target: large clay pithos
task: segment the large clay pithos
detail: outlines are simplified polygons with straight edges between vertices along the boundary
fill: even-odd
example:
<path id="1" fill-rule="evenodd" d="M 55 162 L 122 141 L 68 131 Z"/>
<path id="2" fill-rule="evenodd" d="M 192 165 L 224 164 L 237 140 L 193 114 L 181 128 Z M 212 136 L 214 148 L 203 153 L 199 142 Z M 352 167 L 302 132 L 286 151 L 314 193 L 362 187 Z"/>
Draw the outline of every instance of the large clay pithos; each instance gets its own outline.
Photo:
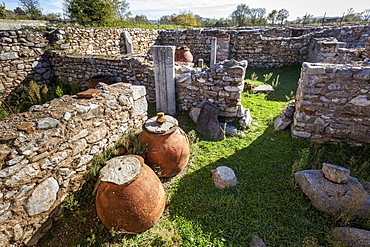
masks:
<path id="1" fill-rule="evenodd" d="M 160 113 L 159 116 L 151 118 L 144 123 L 143 130 L 139 136 L 139 140 L 143 143 L 147 144 L 149 150 L 145 155 L 145 163 L 159 170 L 158 176 L 165 178 L 172 177 L 178 174 L 186 165 L 190 156 L 189 143 L 186 133 L 179 127 L 176 119 L 168 115 L 163 116 Z M 162 121 L 163 117 L 166 121 Z"/>
<path id="2" fill-rule="evenodd" d="M 152 227 L 160 218 L 164 210 L 166 197 L 163 186 L 159 179 L 150 167 L 145 164 L 142 157 L 134 155 L 125 155 L 116 157 L 108 161 L 106 165 L 101 170 L 99 176 L 100 183 L 97 190 L 96 197 L 96 210 L 99 218 L 108 230 L 114 230 L 121 233 L 140 233 Z"/>
<path id="3" fill-rule="evenodd" d="M 175 53 L 175 61 L 178 62 L 193 62 L 193 56 L 190 51 L 190 49 L 186 46 L 180 46 L 176 48 Z"/>

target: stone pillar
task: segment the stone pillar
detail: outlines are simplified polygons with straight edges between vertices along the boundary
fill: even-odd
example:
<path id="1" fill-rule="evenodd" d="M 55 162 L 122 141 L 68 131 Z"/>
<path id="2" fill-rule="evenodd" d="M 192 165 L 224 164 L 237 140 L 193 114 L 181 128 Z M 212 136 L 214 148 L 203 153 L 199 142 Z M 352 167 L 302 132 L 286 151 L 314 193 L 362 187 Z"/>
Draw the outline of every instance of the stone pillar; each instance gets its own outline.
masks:
<path id="1" fill-rule="evenodd" d="M 216 37 L 212 37 L 211 44 L 211 55 L 210 66 L 212 66 L 216 63 L 217 47 L 217 39 Z"/>
<path id="2" fill-rule="evenodd" d="M 130 34 L 128 33 L 130 32 L 124 31 L 124 36 L 125 40 L 126 50 L 127 54 L 134 53 L 133 46 Z"/>
<path id="3" fill-rule="evenodd" d="M 198 59 L 198 66 L 199 68 L 203 68 L 204 64 L 204 60 L 202 59 Z"/>
<path id="4" fill-rule="evenodd" d="M 175 46 L 158 46 L 156 45 L 151 47 L 152 55 L 153 53 L 154 69 L 155 80 L 156 100 L 156 112 L 163 112 L 170 115 L 174 115 L 176 112 L 176 106 L 175 83 L 174 58 Z"/>

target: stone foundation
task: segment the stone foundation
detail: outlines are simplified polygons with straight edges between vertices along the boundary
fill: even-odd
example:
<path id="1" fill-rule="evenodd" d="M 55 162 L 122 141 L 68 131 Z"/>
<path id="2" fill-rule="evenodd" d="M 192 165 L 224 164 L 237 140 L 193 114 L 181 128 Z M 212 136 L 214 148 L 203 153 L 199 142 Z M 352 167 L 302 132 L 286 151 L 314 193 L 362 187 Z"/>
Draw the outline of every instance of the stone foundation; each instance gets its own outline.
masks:
<path id="1" fill-rule="evenodd" d="M 352 145 L 370 144 L 370 66 L 365 64 L 340 65 L 317 63 L 303 63 L 302 70 L 296 97 L 296 108 L 294 116 L 294 121 L 291 126 L 292 136 L 297 137 L 306 138 L 315 142 L 346 142 Z"/>
<path id="2" fill-rule="evenodd" d="M 103 153 L 108 147 L 112 147 L 118 140 L 122 134 L 134 129 L 140 128 L 147 118 L 147 103 L 145 97 L 145 86 L 133 86 L 129 84 L 119 83 L 109 86 L 105 85 L 100 94 L 91 99 L 78 99 L 74 96 L 64 96 L 41 105 L 28 112 L 9 116 L 0 120 L 0 246 L 19 246 L 23 244 L 30 246 L 36 243 L 41 236 L 43 231 L 50 228 L 54 217 L 59 214 L 59 206 L 67 196 L 79 189 L 86 180 L 94 156 Z"/>

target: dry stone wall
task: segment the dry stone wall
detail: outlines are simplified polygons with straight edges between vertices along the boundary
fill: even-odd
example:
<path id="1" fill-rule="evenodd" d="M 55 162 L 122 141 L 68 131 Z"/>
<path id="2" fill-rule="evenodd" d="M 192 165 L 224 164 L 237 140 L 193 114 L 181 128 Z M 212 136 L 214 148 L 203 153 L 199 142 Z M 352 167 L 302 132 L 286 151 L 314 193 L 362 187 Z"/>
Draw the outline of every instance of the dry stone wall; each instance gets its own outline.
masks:
<path id="1" fill-rule="evenodd" d="M 151 46 L 154 45 L 158 37 L 158 31 L 154 30 L 134 28 L 110 28 L 101 29 L 78 27 L 79 28 L 69 27 L 58 29 L 62 30 L 62 34 L 58 39 L 62 48 L 66 49 L 66 53 L 85 55 L 119 55 L 126 54 L 125 36 L 125 32 L 129 33 L 133 45 L 133 49 L 135 53 L 147 54 Z"/>
<path id="2" fill-rule="evenodd" d="M 244 87 L 244 79 L 248 61 L 227 60 L 216 64 L 210 68 L 208 68 L 201 70 L 193 69 L 188 66 L 178 66 L 176 70 L 176 86 L 180 103 L 179 107 L 183 110 L 189 110 L 202 102 L 207 100 L 217 105 L 220 110 L 219 116 L 233 118 L 243 116 L 243 110 L 241 106 L 241 97 Z"/>
<path id="3" fill-rule="evenodd" d="M 0 92 L 4 92 L 9 93 L 17 87 L 23 82 L 31 80 L 35 80 L 39 83 L 49 83 L 49 79 L 53 76 L 52 69 L 48 59 L 45 55 L 45 50 L 49 43 L 45 37 L 45 33 L 41 32 L 33 32 L 25 30 L 20 31 L 16 30 L 17 31 L 8 31 L 0 32 Z"/>
<path id="4" fill-rule="evenodd" d="M 296 97 L 296 108 L 294 116 L 294 121 L 291 126 L 292 136 L 310 139 L 315 142 L 346 142 L 352 145 L 370 144 L 370 66 L 366 64 L 340 65 L 317 63 L 303 63 L 302 70 Z"/>
<path id="5" fill-rule="evenodd" d="M 285 65 L 307 61 L 309 53 L 309 45 L 311 36 L 309 35 L 299 37 L 285 38 L 279 37 L 275 38 L 263 37 L 258 30 L 248 30 L 233 33 L 231 38 L 230 47 L 230 57 L 239 60 L 243 59 L 247 60 L 252 67 L 279 67 Z"/>
<path id="6" fill-rule="evenodd" d="M 64 96 L 46 103 L 40 106 L 34 106 L 31 111 L 7 117 L 0 121 L 0 246 L 20 246 L 24 243 L 29 246 L 35 244 L 45 230 L 51 227 L 53 220 L 60 212 L 59 204 L 69 195 L 80 188 L 89 172 L 89 168 L 93 157 L 100 154 L 116 143 L 122 134 L 142 126 L 147 117 L 147 103 L 145 97 L 145 87 L 121 83 L 108 86 L 103 84 L 100 94 L 91 99 L 78 99 L 73 96 Z"/>
<path id="7" fill-rule="evenodd" d="M 225 30 L 216 30 L 194 29 L 187 29 L 185 30 L 162 30 L 159 34 L 157 44 L 162 45 L 169 45 L 180 46 L 185 45 L 189 47 L 194 58 L 194 61 L 201 59 L 208 63 L 210 62 L 211 54 L 211 46 L 212 38 L 215 37 L 217 38 L 217 55 L 216 57 L 217 61 L 221 61 L 229 59 L 229 54 L 230 34 Z"/>
<path id="8" fill-rule="evenodd" d="M 91 77 L 98 75 L 108 75 L 113 82 L 120 82 L 129 83 L 135 85 L 142 85 L 146 87 L 149 102 L 155 102 L 154 73 L 154 67 L 153 62 L 148 60 L 142 56 L 131 56 L 127 58 L 114 57 L 110 58 L 104 57 L 80 56 L 76 56 L 64 55 L 57 52 L 49 52 L 48 56 L 49 56 L 55 75 L 65 79 L 66 81 L 71 80 L 77 82 L 82 87 L 86 87 L 88 84 Z"/>

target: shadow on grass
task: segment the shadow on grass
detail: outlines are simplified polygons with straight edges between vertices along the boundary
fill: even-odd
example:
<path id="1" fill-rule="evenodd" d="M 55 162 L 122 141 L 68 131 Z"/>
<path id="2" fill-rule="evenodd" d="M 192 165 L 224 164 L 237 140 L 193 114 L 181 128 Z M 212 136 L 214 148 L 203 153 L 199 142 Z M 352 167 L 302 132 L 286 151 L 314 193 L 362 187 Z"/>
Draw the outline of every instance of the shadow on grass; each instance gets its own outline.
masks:
<path id="1" fill-rule="evenodd" d="M 264 240 L 267 246 L 314 246 L 318 245 L 328 246 L 330 240 L 327 234 L 333 223 L 333 219 L 315 209 L 294 182 L 292 167 L 299 157 L 303 157 L 312 144 L 304 140 L 291 138 L 289 131 L 276 131 L 270 125 L 264 133 L 246 147 L 236 150 L 232 155 L 218 159 L 212 162 L 202 164 L 199 168 L 194 167 L 176 184 L 176 191 L 172 196 L 169 205 L 170 219 L 179 222 L 182 237 L 184 246 L 249 246 L 252 235 L 256 234 Z M 238 180 L 238 185 L 220 190 L 214 186 L 211 177 L 211 170 L 219 166 L 227 166 L 233 169 Z M 320 159 L 330 163 L 330 158 L 323 153 Z M 303 163 L 311 163 L 311 157 L 307 157 L 308 160 L 299 160 Z M 215 153 L 221 150 L 210 150 Z"/>

